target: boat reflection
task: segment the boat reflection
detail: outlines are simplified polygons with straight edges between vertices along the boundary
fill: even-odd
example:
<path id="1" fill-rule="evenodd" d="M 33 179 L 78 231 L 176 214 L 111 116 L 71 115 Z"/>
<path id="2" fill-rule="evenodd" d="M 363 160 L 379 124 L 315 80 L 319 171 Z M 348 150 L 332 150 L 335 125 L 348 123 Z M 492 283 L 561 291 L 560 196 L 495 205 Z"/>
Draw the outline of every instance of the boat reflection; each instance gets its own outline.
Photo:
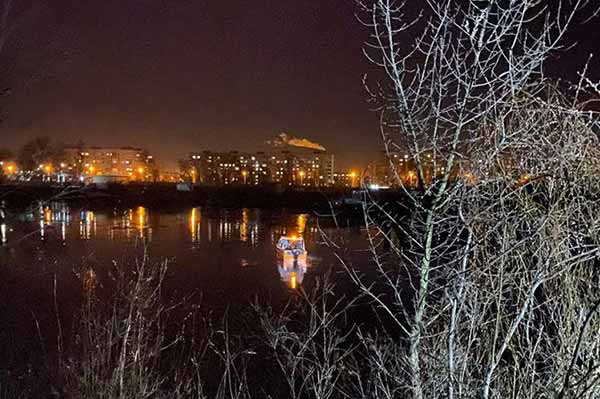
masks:
<path id="1" fill-rule="evenodd" d="M 306 251 L 304 239 L 295 235 L 290 236 L 281 236 L 276 246 L 277 254 L 278 270 L 282 281 L 286 283 L 289 288 L 296 289 L 302 284 L 307 268 L 308 251 Z"/>
<path id="2" fill-rule="evenodd" d="M 307 270 L 307 258 L 297 258 L 287 257 L 278 262 L 278 270 L 281 280 L 291 289 L 296 289 L 302 284 L 305 274 Z"/>

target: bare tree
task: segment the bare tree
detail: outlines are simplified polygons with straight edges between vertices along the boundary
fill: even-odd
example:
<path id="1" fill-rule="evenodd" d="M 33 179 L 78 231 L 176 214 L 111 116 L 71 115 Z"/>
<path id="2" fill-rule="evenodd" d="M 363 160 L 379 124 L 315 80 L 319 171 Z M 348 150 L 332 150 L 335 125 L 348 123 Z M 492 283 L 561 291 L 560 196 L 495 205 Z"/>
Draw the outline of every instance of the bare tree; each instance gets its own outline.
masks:
<path id="1" fill-rule="evenodd" d="M 292 327 L 292 318 L 299 316 L 289 309 L 277 314 L 271 309 L 255 304 L 254 308 L 257 312 L 267 345 L 273 353 L 273 357 L 287 386 L 287 397 L 294 399 L 310 397 L 325 399 L 337 398 L 342 391 L 347 372 L 344 365 L 352 360 L 353 348 L 349 338 L 354 332 L 346 324 L 347 311 L 354 303 L 343 298 L 334 299 L 333 289 L 334 287 L 327 275 L 323 280 L 318 282 L 310 292 L 301 291 L 299 301 L 305 320 Z"/>
<path id="2" fill-rule="evenodd" d="M 378 377 L 379 385 L 362 397 L 381 397 L 373 392 L 403 392 L 413 398 L 512 397 L 597 397 L 598 299 L 589 287 L 597 284 L 599 205 L 597 115 L 587 112 L 579 96 L 589 84 L 583 76 L 567 97 L 543 75 L 544 65 L 553 52 L 560 49 L 563 36 L 580 12 L 590 10 L 587 0 L 562 1 L 555 10 L 538 1 L 447 1 L 425 0 L 427 18 L 415 19 L 404 14 L 405 2 L 378 0 L 365 6 L 373 33 L 366 55 L 386 72 L 387 82 L 371 92 L 379 105 L 382 137 L 397 184 L 405 194 L 404 210 L 372 200 L 365 203 L 365 218 L 373 261 L 393 294 L 383 298 L 348 265 L 348 271 L 357 285 L 396 323 L 406 339 L 398 351 L 403 356 L 390 363 L 381 359 L 391 343 L 371 346 L 371 360 L 393 368 L 395 377 L 369 374 L 368 378 Z M 398 155 L 415 167 L 410 176 L 403 175 L 397 161 Z M 413 46 L 408 47 L 403 39 L 421 27 Z M 361 375 L 356 386 L 368 386 Z"/>

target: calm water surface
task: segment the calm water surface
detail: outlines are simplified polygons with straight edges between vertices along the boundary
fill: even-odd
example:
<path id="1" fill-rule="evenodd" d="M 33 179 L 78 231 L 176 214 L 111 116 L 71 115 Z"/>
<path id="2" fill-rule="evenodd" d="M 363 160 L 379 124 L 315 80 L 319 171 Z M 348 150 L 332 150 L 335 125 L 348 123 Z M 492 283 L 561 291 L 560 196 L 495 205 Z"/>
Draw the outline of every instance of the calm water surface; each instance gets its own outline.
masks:
<path id="1" fill-rule="evenodd" d="M 78 271 L 86 268 L 97 271 L 105 270 L 113 265 L 140 261 L 145 250 L 152 261 L 169 260 L 171 272 L 179 289 L 200 291 L 213 303 L 239 301 L 246 301 L 258 292 L 273 295 L 288 295 L 336 262 L 329 250 L 321 244 L 322 238 L 316 217 L 309 214 L 251 209 L 226 210 L 222 209 L 193 208 L 173 213 L 139 207 L 131 209 L 95 210 L 71 207 L 64 203 L 54 203 L 48 206 L 41 206 L 27 213 L 9 216 L 0 226 L 0 261 L 7 267 L 26 266 L 41 273 L 53 273 L 57 269 Z M 297 235 L 305 239 L 308 256 L 306 262 L 285 264 L 278 259 L 275 246 L 280 237 L 286 235 Z M 359 237 L 346 230 L 330 229 L 324 233 L 348 236 L 358 241 Z"/>

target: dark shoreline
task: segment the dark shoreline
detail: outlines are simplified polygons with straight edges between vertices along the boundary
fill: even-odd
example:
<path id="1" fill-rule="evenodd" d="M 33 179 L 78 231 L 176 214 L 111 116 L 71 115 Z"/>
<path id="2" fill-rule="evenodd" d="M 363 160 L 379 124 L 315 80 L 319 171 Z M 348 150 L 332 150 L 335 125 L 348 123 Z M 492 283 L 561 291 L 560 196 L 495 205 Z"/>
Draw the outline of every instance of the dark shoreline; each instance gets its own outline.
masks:
<path id="1" fill-rule="evenodd" d="M 128 184 L 110 184 L 104 187 L 92 186 L 66 186 L 43 184 L 8 184 L 0 185 L 0 201 L 5 201 L 7 208 L 20 208 L 39 201 L 63 201 L 71 203 L 86 203 L 92 206 L 145 206 L 164 209 L 192 206 L 210 206 L 226 208 L 237 208 L 241 207 L 273 209 L 282 208 L 302 210 L 319 210 L 328 208 L 330 203 L 351 195 L 351 189 L 297 190 L 283 190 L 275 186 L 246 187 L 238 186 L 215 187 L 211 186 L 193 186 L 190 191 L 178 191 L 176 184 L 166 183 L 130 183 Z"/>

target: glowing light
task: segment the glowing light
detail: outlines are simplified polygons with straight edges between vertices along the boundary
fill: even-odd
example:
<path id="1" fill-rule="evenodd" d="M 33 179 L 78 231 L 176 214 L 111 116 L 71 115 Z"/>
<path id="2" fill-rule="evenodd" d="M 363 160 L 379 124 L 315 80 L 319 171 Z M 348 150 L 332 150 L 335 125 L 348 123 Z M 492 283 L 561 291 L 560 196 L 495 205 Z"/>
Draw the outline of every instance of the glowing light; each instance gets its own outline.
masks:
<path id="1" fill-rule="evenodd" d="M 413 171 L 409 171 L 407 174 L 408 185 L 409 184 L 411 185 L 415 183 L 416 173 Z"/>
<path id="2" fill-rule="evenodd" d="M 63 242 L 67 241 L 66 240 L 66 223 L 63 221 L 61 224 L 61 237 Z"/>
<path id="3" fill-rule="evenodd" d="M 137 209 L 138 217 L 138 221 L 140 226 L 144 226 L 145 210 L 146 209 L 142 207 L 138 207 Z"/>
<path id="4" fill-rule="evenodd" d="M 2 245 L 6 244 L 7 240 L 7 229 L 6 224 L 1 224 L 0 227 L 0 241 Z"/>
<path id="5" fill-rule="evenodd" d="M 192 208 L 189 221 L 189 225 L 191 234 L 192 242 L 199 242 L 200 240 L 200 221 L 199 223 L 200 217 L 197 208 Z"/>
<path id="6" fill-rule="evenodd" d="M 80 215 L 80 237 L 83 239 L 90 239 L 92 236 L 92 228 L 95 234 L 96 227 L 95 218 L 94 212 L 90 211 L 82 211 Z"/>
<path id="7" fill-rule="evenodd" d="M 243 210 L 242 208 L 242 220 L 240 226 L 240 241 L 245 242 L 247 242 L 248 238 L 248 209 L 244 208 Z"/>
<path id="8" fill-rule="evenodd" d="M 519 184 L 524 185 L 525 185 L 531 182 L 532 177 L 531 176 L 527 174 L 520 177 L 519 176 L 518 182 Z"/>
<path id="9" fill-rule="evenodd" d="M 15 170 L 17 169 L 15 165 L 11 163 L 7 163 L 9 164 L 6 164 L 4 168 L 5 168 L 7 174 L 12 174 L 17 171 Z"/>
<path id="10" fill-rule="evenodd" d="M 145 170 L 143 170 L 145 169 L 141 167 L 137 169 L 137 170 L 139 174 L 143 174 Z"/>
<path id="11" fill-rule="evenodd" d="M 138 220 L 138 227 L 140 238 L 143 238 L 143 234 L 146 227 L 147 214 L 145 208 L 141 206 L 137 208 L 136 212 Z"/>
<path id="12" fill-rule="evenodd" d="M 299 235 L 301 236 L 304 232 L 306 228 L 307 220 L 307 215 L 305 214 L 301 214 L 297 216 L 297 230 Z M 292 238 L 296 238 L 298 237 L 294 237 Z"/>
<path id="13" fill-rule="evenodd" d="M 50 208 L 46 207 L 44 211 L 44 219 L 47 224 L 50 224 L 52 221 L 52 211 Z"/>
<path id="14" fill-rule="evenodd" d="M 298 284 L 297 283 L 297 274 L 296 272 L 292 272 L 290 276 L 290 288 L 295 289 L 297 289 Z"/>

